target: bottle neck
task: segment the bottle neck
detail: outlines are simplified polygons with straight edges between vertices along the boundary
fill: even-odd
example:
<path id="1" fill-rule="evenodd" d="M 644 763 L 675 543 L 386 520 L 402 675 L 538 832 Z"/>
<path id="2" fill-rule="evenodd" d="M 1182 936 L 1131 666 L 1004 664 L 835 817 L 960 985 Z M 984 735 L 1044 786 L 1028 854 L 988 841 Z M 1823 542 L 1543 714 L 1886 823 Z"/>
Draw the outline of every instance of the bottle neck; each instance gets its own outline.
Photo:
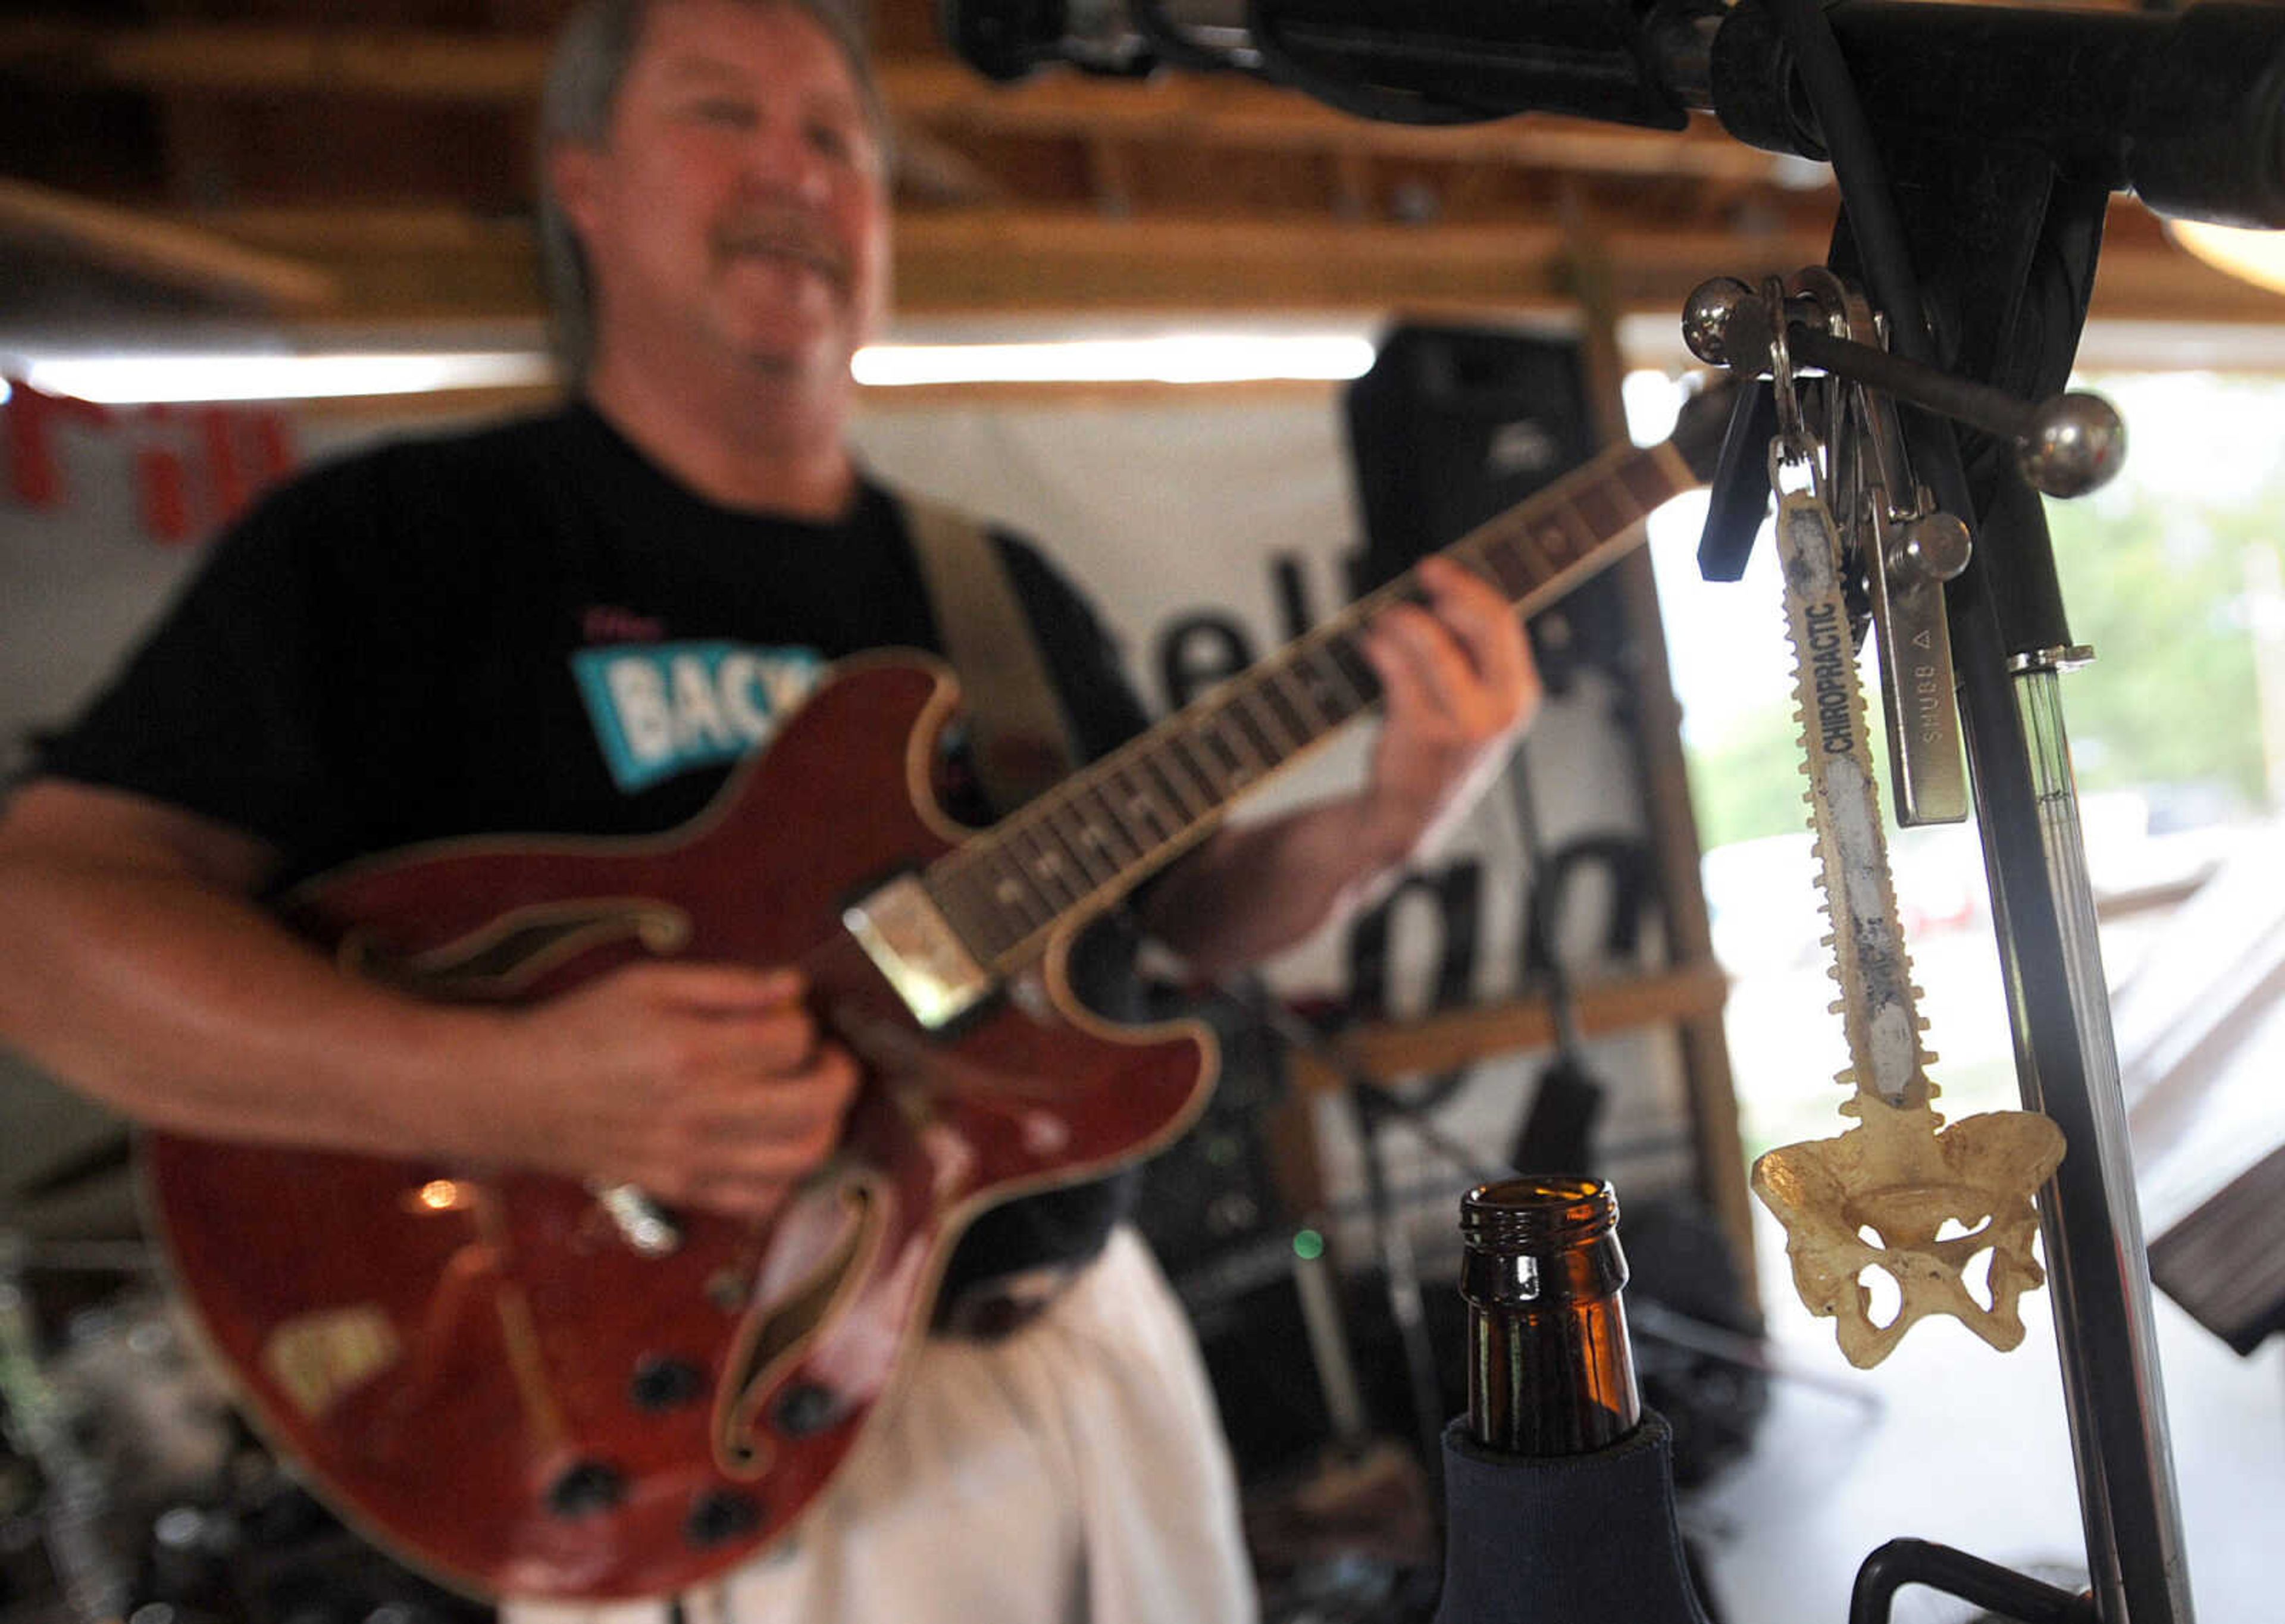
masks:
<path id="1" fill-rule="evenodd" d="M 1607 1447 L 1636 1430 L 1642 1414 L 1621 1296 L 1628 1272 L 1616 1234 L 1616 1203 L 1608 1185 L 1590 1180 L 1522 1178 L 1480 1187 L 1463 1201 L 1462 1291 L 1469 1305 L 1469 1432 L 1480 1445 L 1508 1454 L 1540 1457 L 1584 1454 Z"/>

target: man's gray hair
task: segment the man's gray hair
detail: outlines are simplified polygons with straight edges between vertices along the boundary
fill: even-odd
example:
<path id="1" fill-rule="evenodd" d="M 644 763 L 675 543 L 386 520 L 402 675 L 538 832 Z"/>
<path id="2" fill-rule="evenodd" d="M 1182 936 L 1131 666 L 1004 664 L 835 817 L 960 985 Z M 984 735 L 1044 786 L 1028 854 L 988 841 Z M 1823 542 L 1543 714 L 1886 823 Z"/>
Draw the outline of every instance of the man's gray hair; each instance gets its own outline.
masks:
<path id="1" fill-rule="evenodd" d="M 566 382 L 577 386 L 593 357 L 593 294 L 585 255 L 553 186 L 548 154 L 561 142 L 598 147 L 607 140 L 616 100 L 653 8 L 671 0 L 588 0 L 568 20 L 554 45 L 543 91 L 538 133 L 538 231 L 540 264 L 551 310 L 554 347 Z M 843 52 L 875 137 L 886 153 L 890 129 L 859 22 L 850 5 L 832 0 L 742 0 L 757 7 L 781 7 L 802 13 L 818 25 Z"/>

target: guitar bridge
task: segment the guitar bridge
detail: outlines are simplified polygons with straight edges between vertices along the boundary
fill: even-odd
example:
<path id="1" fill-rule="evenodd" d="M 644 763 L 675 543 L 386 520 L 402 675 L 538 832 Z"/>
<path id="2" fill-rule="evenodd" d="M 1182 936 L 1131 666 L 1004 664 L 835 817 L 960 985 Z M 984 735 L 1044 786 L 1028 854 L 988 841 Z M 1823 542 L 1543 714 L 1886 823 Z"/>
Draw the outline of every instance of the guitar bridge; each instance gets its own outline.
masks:
<path id="1" fill-rule="evenodd" d="M 984 1000 L 993 988 L 991 975 L 978 964 L 944 917 L 917 875 L 906 874 L 844 910 L 843 922 L 923 1029 L 943 1028 Z"/>

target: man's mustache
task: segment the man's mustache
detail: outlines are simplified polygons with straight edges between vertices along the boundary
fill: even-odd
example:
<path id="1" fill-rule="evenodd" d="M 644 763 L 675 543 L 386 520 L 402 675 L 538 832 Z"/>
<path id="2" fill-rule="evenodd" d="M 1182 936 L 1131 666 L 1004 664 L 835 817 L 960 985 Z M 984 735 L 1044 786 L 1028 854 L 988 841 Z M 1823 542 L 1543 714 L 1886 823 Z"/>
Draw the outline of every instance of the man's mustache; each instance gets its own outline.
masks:
<path id="1" fill-rule="evenodd" d="M 781 215 L 743 216 L 724 224 L 713 235 L 713 247 L 719 257 L 758 255 L 790 258 L 808 266 L 845 291 L 854 279 L 850 253 L 833 236 L 803 217 Z"/>

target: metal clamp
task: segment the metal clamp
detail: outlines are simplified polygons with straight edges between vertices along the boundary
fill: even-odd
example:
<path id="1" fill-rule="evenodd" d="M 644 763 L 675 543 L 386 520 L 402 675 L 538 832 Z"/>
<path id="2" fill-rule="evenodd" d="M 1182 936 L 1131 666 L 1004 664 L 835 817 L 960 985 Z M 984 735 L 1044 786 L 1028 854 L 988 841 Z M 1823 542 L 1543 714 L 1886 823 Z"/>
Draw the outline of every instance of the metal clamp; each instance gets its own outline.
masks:
<path id="1" fill-rule="evenodd" d="M 1785 299 L 1756 294 L 1737 278 L 1720 277 L 1700 284 L 1685 302 L 1683 321 L 1684 341 L 1698 358 L 1752 375 L 1774 374 L 1781 349 L 1786 368 L 1814 367 L 2014 443 L 2019 467 L 2033 488 L 2057 498 L 2085 494 L 2107 482 L 2123 464 L 2126 445 L 2125 429 L 2115 409 L 2099 396 L 2077 391 L 2032 403 L 1888 352 L 1864 334 L 1842 336 L 1825 330 L 1814 300 L 1797 311 Z"/>

